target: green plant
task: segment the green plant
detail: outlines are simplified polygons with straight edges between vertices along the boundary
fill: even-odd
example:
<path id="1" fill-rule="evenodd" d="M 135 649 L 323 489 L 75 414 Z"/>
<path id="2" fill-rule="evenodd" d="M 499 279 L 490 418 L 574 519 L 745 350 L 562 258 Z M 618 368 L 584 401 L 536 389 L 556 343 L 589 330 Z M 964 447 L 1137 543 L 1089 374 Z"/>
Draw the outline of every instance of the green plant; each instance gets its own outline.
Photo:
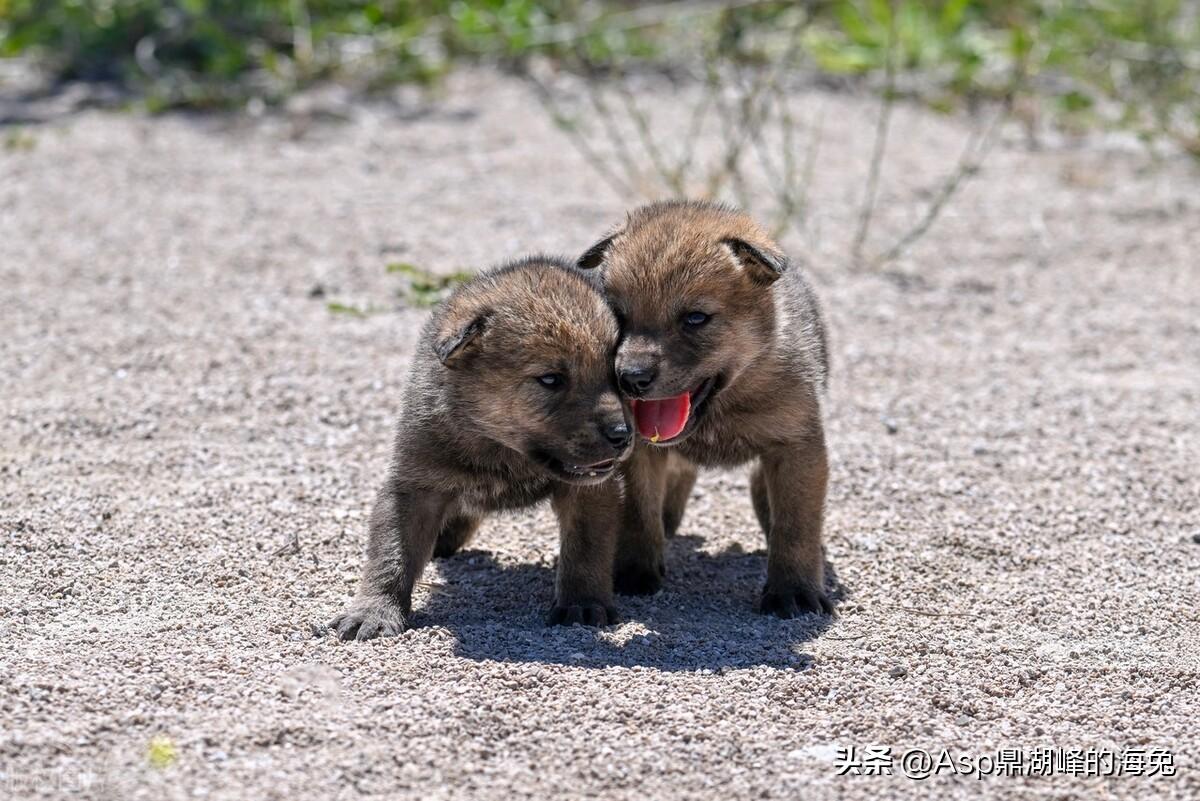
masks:
<path id="1" fill-rule="evenodd" d="M 254 96 L 271 103 L 313 82 L 334 79 L 368 90 L 401 82 L 434 80 L 458 59 L 489 58 L 523 66 L 533 54 L 552 59 L 558 67 L 602 77 L 630 69 L 677 70 L 699 60 L 749 67 L 802 68 L 876 82 L 892 65 L 896 77 L 890 91 L 916 97 L 947 112 L 979 97 L 1005 97 L 1017 85 L 1052 117 L 1073 127 L 1101 124 L 1130 128 L 1149 138 L 1165 136 L 1200 154 L 1200 10 L 1189 0 L 907 0 L 735 0 L 725 4 L 687 3 L 633 4 L 608 0 L 65 0 L 0 0 L 0 55 L 33 54 L 59 78 L 115 81 L 142 95 L 151 109 L 230 105 Z M 801 40 L 791 41 L 799 19 L 804 21 Z M 662 158 L 658 167 L 679 171 Z"/>
<path id="2" fill-rule="evenodd" d="M 1167 136 L 1200 157 L 1200 10 L 1192 3 L 1175 0 L 1096 0 L 1081 4 L 1035 3 L 1029 13 L 1036 32 L 1042 74 L 1062 74 L 1073 80 L 1068 90 L 1055 96 L 1060 114 L 1084 117 L 1086 122 L 1130 128 L 1147 137 Z"/>
<path id="3" fill-rule="evenodd" d="M 273 102 L 314 81 L 337 79 L 369 89 L 398 82 L 427 81 L 441 74 L 457 56 L 523 54 L 531 44 L 532 31 L 551 23 L 566 6 L 562 3 L 535 3 L 528 0 L 197 0 L 0 0 L 0 55 L 32 54 L 59 79 L 117 82 L 144 95 L 152 108 L 224 106 L 254 96 Z"/>
<path id="4" fill-rule="evenodd" d="M 25 152 L 33 150 L 36 146 L 37 142 L 36 138 L 31 134 L 20 128 L 15 128 L 5 133 L 3 137 L 3 145 L 5 150 L 12 152 Z"/>
<path id="5" fill-rule="evenodd" d="M 335 301 L 327 303 L 326 307 L 329 312 L 333 314 L 344 315 L 357 318 L 365 318 L 369 316 L 371 310 L 365 310 L 353 305 Z"/>
<path id="6" fill-rule="evenodd" d="M 821 69 L 834 73 L 862 74 L 885 69 L 888 57 L 895 58 L 895 68 L 904 71 L 924 71 L 960 90 L 970 90 L 987 62 L 997 59 L 1003 51 L 1003 30 L 997 27 L 983 24 L 969 0 L 950 0 L 940 3 L 918 2 L 914 0 L 854 2 L 843 0 L 834 4 L 824 23 L 811 26 L 805 38 L 805 46 Z"/>
<path id="7" fill-rule="evenodd" d="M 414 53 L 410 45 L 425 29 L 425 20 L 436 4 L 406 0 L 402 2 L 348 2 L 341 0 L 67 0 L 0 0 L 0 53 L 33 53 L 60 79 L 102 80 L 120 83 L 145 95 L 154 108 L 225 105 L 252 95 L 273 101 L 309 82 L 330 76 L 346 61 L 342 38 L 386 25 L 390 47 L 388 68 L 397 79 L 424 80 L 438 67 Z"/>
<path id="8" fill-rule="evenodd" d="M 400 275 L 404 282 L 399 292 L 400 297 L 410 305 L 418 307 L 430 307 L 441 301 L 452 292 L 455 287 L 471 278 L 473 274 L 464 270 L 446 274 L 437 274 L 408 263 L 399 262 L 387 265 L 387 273 Z"/>

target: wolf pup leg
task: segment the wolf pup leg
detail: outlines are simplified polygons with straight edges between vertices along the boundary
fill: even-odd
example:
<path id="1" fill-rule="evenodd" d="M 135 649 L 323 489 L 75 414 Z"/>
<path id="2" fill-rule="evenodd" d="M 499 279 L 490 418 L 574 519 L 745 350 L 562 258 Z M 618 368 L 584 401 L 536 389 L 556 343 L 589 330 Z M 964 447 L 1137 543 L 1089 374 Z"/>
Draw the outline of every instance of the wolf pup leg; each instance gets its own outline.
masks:
<path id="1" fill-rule="evenodd" d="M 824 592 L 824 556 L 821 543 L 821 533 L 828 474 L 827 457 L 823 437 L 819 430 L 802 447 L 782 449 L 764 454 L 761 461 L 760 486 L 765 489 L 765 499 L 755 498 L 756 513 L 767 516 L 766 530 L 768 545 L 767 581 L 760 602 L 761 610 L 785 618 L 791 618 L 810 610 L 819 610 L 827 615 L 834 612 L 833 604 Z M 759 511 L 764 499 L 767 509 Z"/>
<path id="2" fill-rule="evenodd" d="M 438 535 L 433 555 L 437 558 L 447 558 L 457 553 L 471 541 L 481 524 L 481 518 L 473 515 L 460 514 L 448 517 Z"/>
<path id="3" fill-rule="evenodd" d="M 665 536 L 669 538 L 675 535 L 682 521 L 689 498 L 697 477 L 697 466 L 676 452 L 668 451 L 670 455 L 667 467 L 667 483 L 663 506 L 663 524 Z"/>
<path id="4" fill-rule="evenodd" d="M 613 575 L 616 592 L 625 595 L 652 595 L 660 589 L 665 575 L 664 548 L 665 544 L 664 507 L 668 485 L 667 463 L 669 454 L 666 450 L 638 447 L 622 468 L 622 478 L 625 494 L 619 529 L 616 559 Z"/>
<path id="5" fill-rule="evenodd" d="M 342 640 L 397 636 L 407 627 L 411 606 L 413 587 L 430 559 L 450 501 L 448 496 L 411 491 L 388 482 L 378 496 L 371 515 L 367 556 L 359 591 L 347 609 L 328 624 Z"/>
<path id="6" fill-rule="evenodd" d="M 547 617 L 547 623 L 569 625 L 575 623 L 592 626 L 604 626 L 620 622 L 613 598 L 613 568 L 620 512 L 621 496 L 615 481 L 593 486 L 576 486 L 564 485 L 558 488 L 551 499 L 560 527 L 560 552 L 554 605 Z"/>

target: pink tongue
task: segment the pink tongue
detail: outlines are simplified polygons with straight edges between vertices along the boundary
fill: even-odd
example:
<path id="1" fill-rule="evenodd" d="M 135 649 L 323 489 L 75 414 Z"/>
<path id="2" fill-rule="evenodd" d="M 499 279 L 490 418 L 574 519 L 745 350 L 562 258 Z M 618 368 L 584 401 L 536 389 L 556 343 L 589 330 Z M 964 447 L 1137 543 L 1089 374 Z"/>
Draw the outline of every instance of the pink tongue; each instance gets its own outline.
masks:
<path id="1" fill-rule="evenodd" d="M 632 400 L 631 404 L 639 433 L 644 437 L 654 442 L 669 440 L 678 435 L 686 425 L 690 410 L 690 392 L 672 398 L 649 400 Z"/>

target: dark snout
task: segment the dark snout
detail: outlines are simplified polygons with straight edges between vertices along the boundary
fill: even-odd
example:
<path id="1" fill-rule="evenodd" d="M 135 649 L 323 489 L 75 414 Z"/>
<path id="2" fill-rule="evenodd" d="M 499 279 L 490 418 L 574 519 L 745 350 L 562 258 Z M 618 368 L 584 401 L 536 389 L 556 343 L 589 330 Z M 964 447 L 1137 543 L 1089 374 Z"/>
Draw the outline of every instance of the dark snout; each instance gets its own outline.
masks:
<path id="1" fill-rule="evenodd" d="M 634 367 L 622 368 L 618 374 L 618 381 L 623 392 L 630 397 L 640 397 L 648 393 L 657 375 L 657 369 L 651 366 L 643 365 L 632 366 Z"/>
<path id="2" fill-rule="evenodd" d="M 621 461 L 631 452 L 634 439 L 634 427 L 627 410 L 616 392 L 609 390 L 601 399 L 592 416 L 593 447 L 597 459 Z"/>
<path id="3" fill-rule="evenodd" d="M 605 480 L 632 451 L 634 439 L 633 425 L 626 409 L 615 389 L 609 389 L 601 397 L 596 405 L 586 409 L 576 409 L 569 421 L 564 419 L 563 423 L 570 426 L 570 433 L 562 438 L 556 448 L 538 451 L 544 455 L 538 460 L 549 465 L 558 478 L 577 484 L 590 484 Z"/>
<path id="4" fill-rule="evenodd" d="M 597 458 L 623 460 L 632 447 L 634 436 L 633 424 L 629 418 L 627 410 L 616 392 L 609 390 L 602 398 L 595 410 L 592 419 L 594 435 L 594 447 L 598 448 Z"/>
<path id="5" fill-rule="evenodd" d="M 632 440 L 632 432 L 629 425 L 622 419 L 616 422 L 605 422 L 600 425 L 601 436 L 618 452 L 623 452 L 630 444 Z"/>
<path id="6" fill-rule="evenodd" d="M 642 337 L 632 337 L 623 344 L 617 356 L 615 370 L 620 390 L 628 397 L 643 397 L 649 394 L 658 376 L 660 355 L 653 341 Z"/>

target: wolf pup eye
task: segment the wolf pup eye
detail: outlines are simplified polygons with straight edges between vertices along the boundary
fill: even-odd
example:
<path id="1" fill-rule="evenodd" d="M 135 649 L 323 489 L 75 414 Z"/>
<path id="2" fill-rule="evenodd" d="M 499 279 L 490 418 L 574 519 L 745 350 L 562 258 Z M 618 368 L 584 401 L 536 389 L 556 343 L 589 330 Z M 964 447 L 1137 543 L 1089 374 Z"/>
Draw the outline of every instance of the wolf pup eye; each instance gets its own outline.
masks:
<path id="1" fill-rule="evenodd" d="M 688 313 L 684 317 L 684 323 L 690 327 L 700 327 L 709 321 L 710 317 L 708 314 L 698 311 L 693 311 Z"/>
<path id="2" fill-rule="evenodd" d="M 565 385 L 566 379 L 562 374 L 554 373 L 549 373 L 537 377 L 537 381 L 542 385 L 549 388 L 558 388 Z"/>

